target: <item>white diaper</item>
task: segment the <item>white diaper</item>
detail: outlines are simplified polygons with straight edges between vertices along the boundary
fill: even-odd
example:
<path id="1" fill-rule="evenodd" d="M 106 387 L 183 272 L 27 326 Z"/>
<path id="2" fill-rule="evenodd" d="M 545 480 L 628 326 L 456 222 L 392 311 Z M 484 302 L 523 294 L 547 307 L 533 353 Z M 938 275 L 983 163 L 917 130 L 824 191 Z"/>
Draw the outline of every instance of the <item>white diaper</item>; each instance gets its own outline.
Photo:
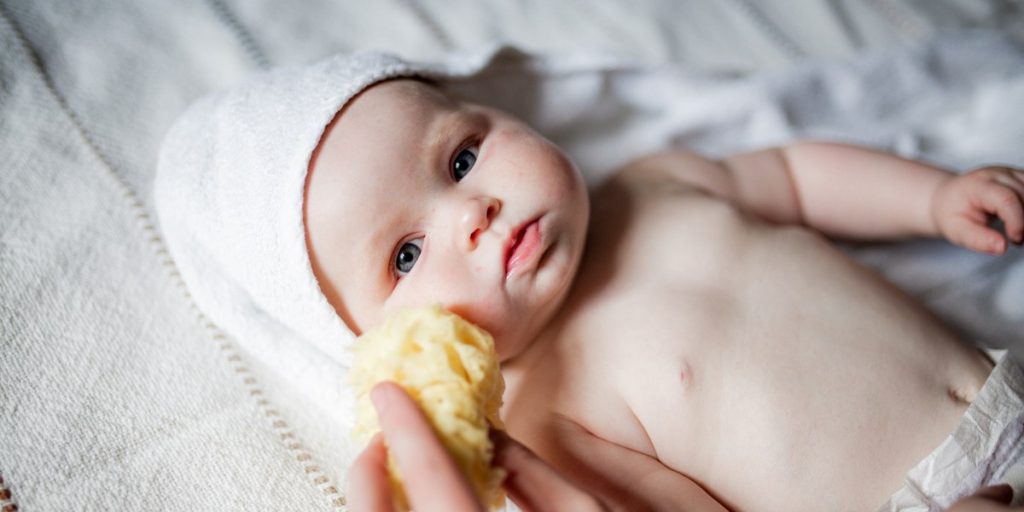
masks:
<path id="1" fill-rule="evenodd" d="M 940 446 L 908 472 L 903 486 L 881 507 L 879 511 L 941 511 L 957 500 L 984 486 L 1007 483 L 1014 487 L 1014 504 L 1024 502 L 1024 369 L 1004 352 L 981 390 L 954 431 Z"/>

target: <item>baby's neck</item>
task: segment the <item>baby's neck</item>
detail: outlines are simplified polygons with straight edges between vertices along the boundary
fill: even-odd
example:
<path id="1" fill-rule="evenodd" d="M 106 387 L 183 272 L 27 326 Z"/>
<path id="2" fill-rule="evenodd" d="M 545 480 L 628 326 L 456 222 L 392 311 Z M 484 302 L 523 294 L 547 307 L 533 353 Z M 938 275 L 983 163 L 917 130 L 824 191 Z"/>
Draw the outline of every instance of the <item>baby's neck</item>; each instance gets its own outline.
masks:
<path id="1" fill-rule="evenodd" d="M 571 323 L 568 305 L 563 305 L 554 316 L 529 343 L 523 351 L 513 357 L 501 362 L 501 372 L 505 382 L 505 397 L 516 397 L 521 384 L 525 384 L 531 381 L 536 375 L 535 371 L 543 367 L 550 368 L 552 364 L 560 364 L 555 359 L 563 359 L 562 352 L 558 349 L 566 338 L 567 330 Z"/>

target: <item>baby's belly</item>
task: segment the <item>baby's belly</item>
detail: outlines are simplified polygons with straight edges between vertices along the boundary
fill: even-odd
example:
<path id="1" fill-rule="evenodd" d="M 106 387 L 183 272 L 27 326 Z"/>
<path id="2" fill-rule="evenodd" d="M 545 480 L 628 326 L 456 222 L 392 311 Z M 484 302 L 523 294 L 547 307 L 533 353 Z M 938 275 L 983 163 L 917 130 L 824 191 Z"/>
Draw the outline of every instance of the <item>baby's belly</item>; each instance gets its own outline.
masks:
<path id="1" fill-rule="evenodd" d="M 674 299 L 648 293 L 659 305 L 635 302 L 633 316 L 646 325 L 671 326 L 644 334 L 657 357 L 647 363 L 658 368 L 628 399 L 661 461 L 700 482 L 729 507 L 738 510 L 873 510 L 900 486 L 904 473 L 932 450 L 954 429 L 972 395 L 981 387 L 990 369 L 982 354 L 960 342 L 911 299 L 845 257 L 816 235 L 790 230 L 763 229 L 747 239 L 742 258 L 730 264 L 730 278 L 697 293 L 666 285 Z M 663 304 L 680 304 L 687 312 L 674 311 Z M 660 349 L 657 335 L 665 338 Z M 650 393 L 652 382 L 659 392 Z"/>

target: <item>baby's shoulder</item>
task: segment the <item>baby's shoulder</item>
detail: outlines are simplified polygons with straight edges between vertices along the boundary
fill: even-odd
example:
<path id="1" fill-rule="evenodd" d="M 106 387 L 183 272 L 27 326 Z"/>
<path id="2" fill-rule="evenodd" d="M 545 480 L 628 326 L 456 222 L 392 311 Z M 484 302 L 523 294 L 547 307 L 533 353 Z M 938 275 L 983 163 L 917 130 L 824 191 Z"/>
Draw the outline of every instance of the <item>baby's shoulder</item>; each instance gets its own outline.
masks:
<path id="1" fill-rule="evenodd" d="M 594 189 L 591 196 L 591 233 L 597 235 L 641 227 L 646 232 L 672 222 L 674 232 L 680 222 L 708 222 L 707 216 L 722 217 L 715 212 L 728 212 L 733 218 L 738 212 L 738 206 L 717 191 L 728 186 L 729 175 L 719 164 L 694 153 L 683 151 L 666 151 L 635 160 L 625 165 Z"/>
<path id="2" fill-rule="evenodd" d="M 616 170 L 602 187 L 623 188 L 637 192 L 645 192 L 660 191 L 703 193 L 702 181 L 728 178 L 723 168 L 719 163 L 693 152 L 682 150 L 666 150 L 635 159 Z"/>

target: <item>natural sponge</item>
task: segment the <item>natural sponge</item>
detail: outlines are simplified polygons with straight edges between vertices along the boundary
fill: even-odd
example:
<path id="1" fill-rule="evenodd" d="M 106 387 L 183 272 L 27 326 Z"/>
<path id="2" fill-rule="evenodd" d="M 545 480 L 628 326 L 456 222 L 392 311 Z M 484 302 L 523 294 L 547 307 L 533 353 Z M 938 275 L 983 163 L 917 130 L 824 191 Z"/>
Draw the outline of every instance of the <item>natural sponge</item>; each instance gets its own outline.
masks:
<path id="1" fill-rule="evenodd" d="M 488 434 L 490 425 L 503 430 L 499 414 L 504 386 L 492 337 L 487 332 L 437 305 L 401 311 L 376 328 L 359 336 L 354 345 L 355 363 L 350 375 L 357 399 L 354 436 L 364 444 L 380 429 L 376 413 L 369 398 L 369 391 L 380 381 L 394 381 L 406 390 L 422 409 L 441 440 L 483 503 L 498 507 L 505 501 L 500 485 L 504 472 L 490 465 L 494 450 Z M 389 455 L 389 467 L 398 507 L 408 509 L 397 466 Z"/>

